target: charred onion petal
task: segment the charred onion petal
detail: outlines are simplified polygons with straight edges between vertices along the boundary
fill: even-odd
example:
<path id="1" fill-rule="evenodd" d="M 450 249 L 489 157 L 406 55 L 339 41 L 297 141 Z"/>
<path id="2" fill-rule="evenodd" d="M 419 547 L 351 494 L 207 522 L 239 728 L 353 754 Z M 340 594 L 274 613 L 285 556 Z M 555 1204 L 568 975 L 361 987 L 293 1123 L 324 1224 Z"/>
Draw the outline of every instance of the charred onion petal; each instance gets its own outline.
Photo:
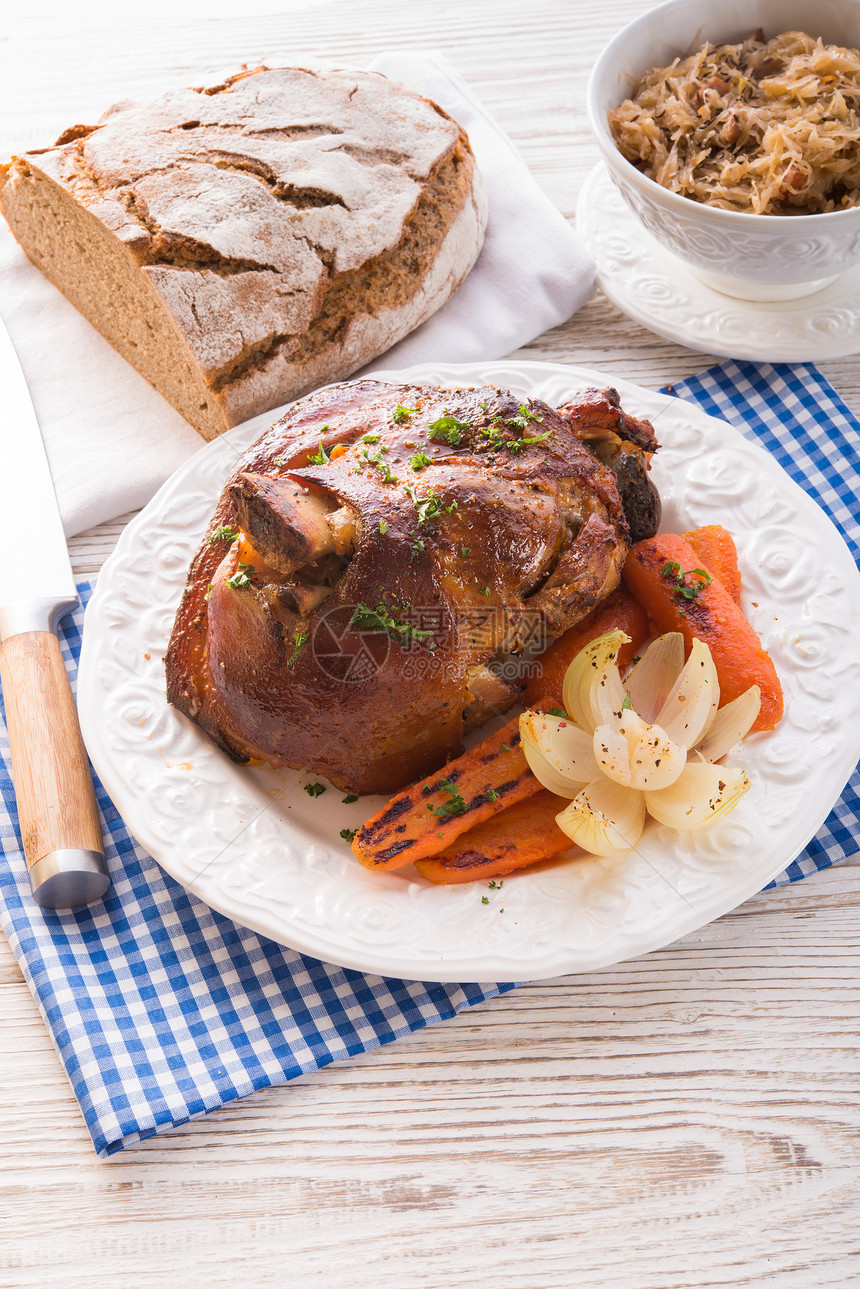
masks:
<path id="1" fill-rule="evenodd" d="M 675 783 L 658 791 L 647 791 L 643 797 L 649 814 L 661 823 L 679 830 L 692 829 L 715 821 L 731 812 L 751 786 L 745 773 L 739 769 L 720 766 L 698 759 L 688 763 Z"/>
<path id="2" fill-rule="evenodd" d="M 680 632 L 670 632 L 659 637 L 650 644 L 640 658 L 633 666 L 624 680 L 624 687 L 629 695 L 633 707 L 647 722 L 654 722 L 669 695 L 672 691 L 685 665 L 685 655 L 683 637 Z"/>
<path id="3" fill-rule="evenodd" d="M 591 734 L 597 726 L 608 721 L 613 712 L 620 713 L 624 705 L 625 693 L 617 667 L 617 655 L 622 645 L 629 642 L 629 636 L 617 629 L 601 635 L 584 647 L 569 666 L 563 682 L 563 705 L 576 724 Z"/>
<path id="4" fill-rule="evenodd" d="M 575 797 L 582 787 L 596 776 L 598 770 L 592 749 L 592 740 L 584 731 L 569 721 L 541 713 L 526 711 L 520 716 L 520 732 L 522 748 L 531 771 L 543 786 L 557 795 L 569 798 Z"/>
<path id="5" fill-rule="evenodd" d="M 673 742 L 659 725 L 647 725 L 634 711 L 626 710 L 617 722 L 598 727 L 594 735 L 594 754 L 603 773 L 620 784 L 639 790 L 663 788 L 674 782 L 682 772 L 686 763 L 687 753 L 685 748 Z"/>
<path id="6" fill-rule="evenodd" d="M 597 780 L 587 785 L 556 818 L 557 825 L 581 848 L 595 855 L 612 856 L 628 853 L 638 842 L 643 831 L 646 815 L 644 794 L 624 788 L 603 776 Z"/>
<path id="7" fill-rule="evenodd" d="M 709 761 L 717 761 L 746 736 L 758 716 L 761 705 L 761 691 L 759 686 L 755 685 L 726 705 L 718 710 L 704 737 L 697 745 L 696 750 Z"/>
<path id="8" fill-rule="evenodd" d="M 686 748 L 693 747 L 707 730 L 716 713 L 719 703 L 720 688 L 715 665 L 708 646 L 698 638 L 694 638 L 689 659 L 657 716 L 657 723 L 663 728 L 670 739 Z"/>

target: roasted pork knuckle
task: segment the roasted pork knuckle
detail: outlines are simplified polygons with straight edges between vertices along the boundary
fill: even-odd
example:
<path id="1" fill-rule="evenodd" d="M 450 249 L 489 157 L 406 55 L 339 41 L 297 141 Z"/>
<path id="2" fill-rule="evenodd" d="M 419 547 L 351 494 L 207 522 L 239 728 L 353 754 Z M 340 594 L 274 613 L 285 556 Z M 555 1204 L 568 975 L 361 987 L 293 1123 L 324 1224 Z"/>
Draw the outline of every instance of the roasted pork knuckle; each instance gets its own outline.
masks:
<path id="1" fill-rule="evenodd" d="M 359 793 L 390 792 L 431 771 L 461 750 L 463 733 L 510 706 L 519 694 L 516 662 L 574 624 L 616 587 L 629 543 L 656 532 L 661 511 L 648 466 L 657 446 L 651 424 L 624 413 L 614 390 L 591 390 L 559 408 L 497 388 L 451 389 L 360 380 L 329 387 L 299 401 L 248 450 L 224 488 L 206 535 L 192 563 L 166 657 L 168 698 L 237 762 L 254 758 L 327 776 L 335 785 Z"/>

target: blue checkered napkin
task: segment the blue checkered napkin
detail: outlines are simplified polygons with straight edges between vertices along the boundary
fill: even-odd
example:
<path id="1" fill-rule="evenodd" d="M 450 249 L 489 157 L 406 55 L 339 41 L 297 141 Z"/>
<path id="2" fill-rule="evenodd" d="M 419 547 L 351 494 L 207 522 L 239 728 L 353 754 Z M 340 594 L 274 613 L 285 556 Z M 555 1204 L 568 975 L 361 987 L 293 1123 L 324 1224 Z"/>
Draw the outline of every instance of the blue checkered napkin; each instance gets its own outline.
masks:
<path id="1" fill-rule="evenodd" d="M 0 832 L 7 863 L 0 865 L 1 923 L 40 1007 L 81 1106 L 97 1152 L 103 1157 L 250 1093 L 386 1043 L 515 987 L 416 983 L 365 975 L 299 955 L 232 923 L 189 894 L 134 843 L 100 783 L 95 781 L 113 887 L 106 902 L 61 914 L 37 909 L 30 894 L 10 776 L 5 722 L 0 729 Z M 61 623 L 61 645 L 72 684 L 76 682 L 83 608 Z M 84 604 L 93 588 L 86 583 L 79 588 Z"/>
<path id="2" fill-rule="evenodd" d="M 761 442 L 789 474 L 819 504 L 840 530 L 856 562 L 860 557 L 860 423 L 814 365 L 776 365 L 729 361 L 663 390 L 698 404 L 704 411 L 733 423 L 751 440 Z M 856 770 L 823 827 L 799 856 L 770 885 L 777 886 L 796 881 L 856 853 L 860 842 L 860 768 Z"/>
<path id="3" fill-rule="evenodd" d="M 509 984 L 492 986 L 424 984 L 367 976 L 301 956 L 236 925 L 188 894 L 134 843 L 100 784 L 96 783 L 113 886 L 105 903 L 63 914 L 39 911 L 32 900 L 20 844 L 4 724 L 0 726 L 0 833 L 8 863 L 0 866 L 0 901 L 3 926 L 34 993 L 69 1076 L 99 1155 L 105 1156 L 247 1094 L 370 1049 L 515 987 Z M 825 451 L 828 437 L 857 435 L 853 419 L 814 368 L 760 368 L 728 364 L 676 387 L 675 392 L 733 420 L 741 419 L 837 520 L 856 549 L 857 527 L 851 503 L 859 466 L 832 464 Z M 778 881 L 790 881 L 833 863 L 852 850 L 851 833 L 857 834 L 858 785 L 854 781 L 814 842 Z M 83 609 L 64 620 L 61 641 L 71 683 L 75 685 Z M 80 588 L 85 602 L 91 587 Z"/>

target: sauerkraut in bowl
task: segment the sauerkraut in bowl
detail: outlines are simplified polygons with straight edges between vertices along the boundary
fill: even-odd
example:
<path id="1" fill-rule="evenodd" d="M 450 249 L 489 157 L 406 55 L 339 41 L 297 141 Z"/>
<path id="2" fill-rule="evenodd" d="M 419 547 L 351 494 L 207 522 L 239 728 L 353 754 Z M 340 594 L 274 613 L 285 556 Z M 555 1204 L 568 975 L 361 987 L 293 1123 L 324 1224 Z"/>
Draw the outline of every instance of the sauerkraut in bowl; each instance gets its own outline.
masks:
<path id="1" fill-rule="evenodd" d="M 768 39 L 760 28 L 740 43 L 706 44 L 686 58 L 646 72 L 631 97 L 609 112 L 610 127 L 618 148 L 626 158 L 660 184 L 684 196 L 726 209 L 769 215 L 824 213 L 860 204 L 860 53 L 800 32 L 785 32 Z"/>
<path id="2" fill-rule="evenodd" d="M 860 259 L 860 0 L 726 0 L 718 8 L 701 0 L 670 0 L 631 23 L 605 48 L 592 73 L 588 97 L 592 128 L 614 182 L 649 232 L 708 284 L 731 295 L 761 300 L 787 299 L 820 290 Z"/>

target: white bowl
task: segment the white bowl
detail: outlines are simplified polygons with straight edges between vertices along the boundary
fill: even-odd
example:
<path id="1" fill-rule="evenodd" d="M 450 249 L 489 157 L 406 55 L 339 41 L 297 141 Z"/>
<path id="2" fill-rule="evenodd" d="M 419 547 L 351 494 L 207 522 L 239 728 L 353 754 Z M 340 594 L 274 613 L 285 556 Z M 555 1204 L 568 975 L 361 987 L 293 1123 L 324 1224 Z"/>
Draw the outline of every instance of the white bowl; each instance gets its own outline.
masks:
<path id="1" fill-rule="evenodd" d="M 768 39 L 788 30 L 800 30 L 846 47 L 860 48 L 860 0 L 720 0 L 669 0 L 626 26 L 607 46 L 594 66 L 588 88 L 588 110 L 592 129 L 614 183 L 647 230 L 709 286 L 732 296 L 764 302 L 801 297 L 823 288 L 860 261 L 860 206 L 822 214 L 776 216 L 734 212 L 704 205 L 666 189 L 626 160 L 613 142 L 607 113 L 629 96 L 634 85 L 649 68 L 663 66 L 700 48 L 703 43 L 739 42 L 760 26 Z"/>

